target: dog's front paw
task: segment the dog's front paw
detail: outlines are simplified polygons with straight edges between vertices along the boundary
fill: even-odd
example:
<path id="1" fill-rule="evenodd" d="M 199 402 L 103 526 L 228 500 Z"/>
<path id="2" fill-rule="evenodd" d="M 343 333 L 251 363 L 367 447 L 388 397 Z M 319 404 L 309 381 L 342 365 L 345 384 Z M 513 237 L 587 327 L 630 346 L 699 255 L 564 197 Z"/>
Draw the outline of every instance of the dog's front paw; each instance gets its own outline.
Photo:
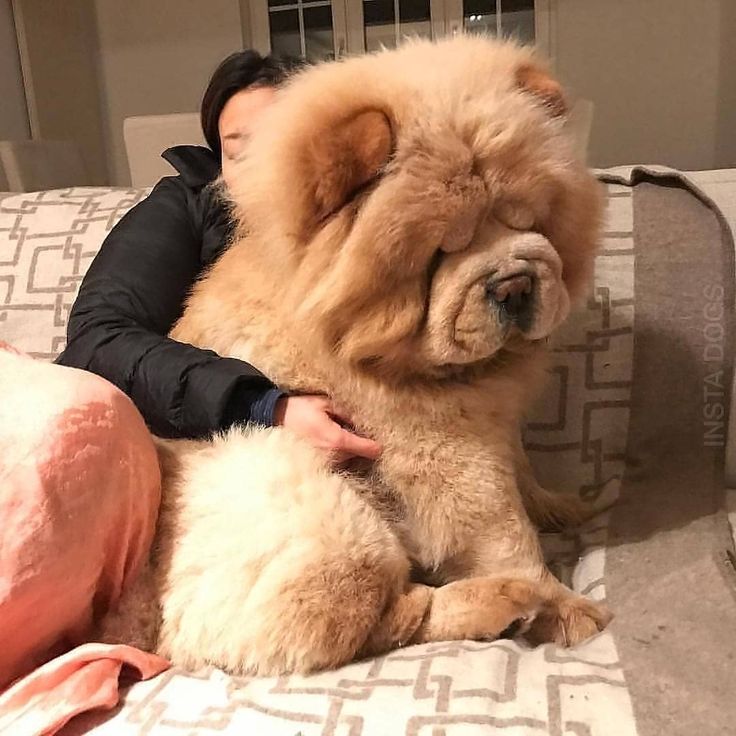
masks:
<path id="1" fill-rule="evenodd" d="M 534 644 L 552 642 L 562 646 L 574 646 L 603 631 L 613 617 L 612 613 L 604 606 L 577 595 L 569 595 L 557 600 L 545 602 L 529 628 L 527 638 Z"/>
<path id="2" fill-rule="evenodd" d="M 518 635 L 526 633 L 532 625 L 542 605 L 542 598 L 536 585 L 525 580 L 511 579 L 500 584 L 499 594 L 501 598 L 505 599 L 507 608 L 506 614 L 513 617 L 507 626 L 500 631 L 494 631 L 492 635 L 484 638 L 494 639 L 499 638 L 512 638 Z M 505 606 L 498 606 L 502 611 Z"/>
<path id="3" fill-rule="evenodd" d="M 490 640 L 527 631 L 542 605 L 542 598 L 535 583 L 517 579 L 495 578 L 470 578 L 451 583 L 435 590 L 428 625 L 427 635 L 431 640 L 454 639 Z"/>

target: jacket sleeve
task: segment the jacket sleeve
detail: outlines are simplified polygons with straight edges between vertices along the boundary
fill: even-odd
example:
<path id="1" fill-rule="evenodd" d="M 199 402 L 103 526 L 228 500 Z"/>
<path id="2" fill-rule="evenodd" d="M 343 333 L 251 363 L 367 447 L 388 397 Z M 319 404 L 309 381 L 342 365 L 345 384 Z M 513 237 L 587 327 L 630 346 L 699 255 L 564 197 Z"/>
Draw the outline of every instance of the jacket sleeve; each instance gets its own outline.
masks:
<path id="1" fill-rule="evenodd" d="M 56 362 L 98 373 L 130 396 L 155 434 L 166 437 L 201 437 L 237 422 L 272 423 L 275 403 L 283 393 L 251 365 L 165 337 L 181 313 L 187 293 L 200 272 L 201 235 L 194 230 L 188 207 L 186 188 L 174 177 L 163 179 L 145 200 L 131 210 L 109 234 L 83 281 L 69 318 L 67 347 Z"/>

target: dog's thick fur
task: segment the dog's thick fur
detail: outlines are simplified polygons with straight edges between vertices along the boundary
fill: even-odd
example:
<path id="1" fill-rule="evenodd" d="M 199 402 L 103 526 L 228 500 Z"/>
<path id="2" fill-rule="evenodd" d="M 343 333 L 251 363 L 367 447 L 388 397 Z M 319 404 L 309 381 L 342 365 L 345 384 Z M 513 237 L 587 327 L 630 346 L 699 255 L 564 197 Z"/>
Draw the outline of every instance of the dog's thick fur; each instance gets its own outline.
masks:
<path id="1" fill-rule="evenodd" d="M 518 438 L 521 418 L 544 373 L 544 341 L 587 286 L 602 210 L 597 185 L 573 156 L 564 131 L 565 105 L 562 93 L 530 51 L 509 43 L 466 37 L 437 43 L 413 42 L 400 49 L 308 69 L 283 89 L 249 146 L 231 192 L 240 227 L 235 241 L 195 289 L 172 337 L 253 363 L 289 391 L 326 394 L 365 433 L 385 448 L 376 465 L 336 473 L 307 443 L 283 429 L 237 428 L 211 441 L 170 443 L 162 449 L 165 495 L 151 567 L 118 615 L 108 621 L 107 636 L 147 646 L 184 666 L 217 665 L 234 672 L 268 674 L 328 668 L 407 644 L 445 639 L 492 639 L 511 629 L 533 640 L 575 644 L 605 627 L 609 612 L 565 588 L 545 568 L 535 527 L 577 520 L 582 512 L 576 498 L 547 493 L 535 483 Z M 525 322 L 508 314 L 495 288 L 520 274 L 531 278 L 533 301 Z"/>

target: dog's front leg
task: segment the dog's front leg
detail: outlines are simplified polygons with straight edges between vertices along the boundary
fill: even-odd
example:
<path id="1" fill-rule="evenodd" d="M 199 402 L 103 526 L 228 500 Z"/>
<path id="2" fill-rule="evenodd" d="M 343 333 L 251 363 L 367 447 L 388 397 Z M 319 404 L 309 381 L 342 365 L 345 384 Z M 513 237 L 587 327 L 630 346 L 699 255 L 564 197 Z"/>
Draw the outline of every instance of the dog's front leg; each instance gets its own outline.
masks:
<path id="1" fill-rule="evenodd" d="M 503 499 L 494 505 L 494 511 L 483 534 L 476 535 L 466 550 L 447 561 L 442 570 L 445 580 L 485 577 L 527 580 L 533 583 L 542 602 L 538 609 L 533 621 L 524 623 L 523 629 L 533 643 L 553 642 L 566 646 L 573 646 L 602 631 L 612 618 L 610 612 L 604 607 L 573 592 L 554 577 L 545 565 L 536 530 L 525 510 L 520 491 L 510 475 L 502 494 L 495 493 Z"/>

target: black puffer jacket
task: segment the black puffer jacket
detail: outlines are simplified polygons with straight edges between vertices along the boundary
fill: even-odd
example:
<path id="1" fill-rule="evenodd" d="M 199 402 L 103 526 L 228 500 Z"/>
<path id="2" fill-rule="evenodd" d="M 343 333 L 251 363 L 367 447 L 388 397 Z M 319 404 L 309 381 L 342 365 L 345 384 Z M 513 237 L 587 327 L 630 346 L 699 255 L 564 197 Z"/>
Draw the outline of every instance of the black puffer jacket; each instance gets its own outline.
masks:
<path id="1" fill-rule="evenodd" d="M 122 389 L 134 401 L 154 433 L 166 437 L 201 437 L 236 423 L 254 422 L 267 425 L 272 423 L 275 404 L 282 393 L 254 367 L 165 337 L 181 314 L 185 298 L 198 276 L 221 252 L 228 239 L 230 223 L 227 214 L 208 185 L 219 173 L 218 163 L 210 150 L 196 146 L 179 146 L 166 151 L 163 156 L 180 174 L 162 179 L 147 198 L 127 213 L 109 234 L 84 279 L 69 319 L 67 348 L 56 362 L 96 372 Z"/>

